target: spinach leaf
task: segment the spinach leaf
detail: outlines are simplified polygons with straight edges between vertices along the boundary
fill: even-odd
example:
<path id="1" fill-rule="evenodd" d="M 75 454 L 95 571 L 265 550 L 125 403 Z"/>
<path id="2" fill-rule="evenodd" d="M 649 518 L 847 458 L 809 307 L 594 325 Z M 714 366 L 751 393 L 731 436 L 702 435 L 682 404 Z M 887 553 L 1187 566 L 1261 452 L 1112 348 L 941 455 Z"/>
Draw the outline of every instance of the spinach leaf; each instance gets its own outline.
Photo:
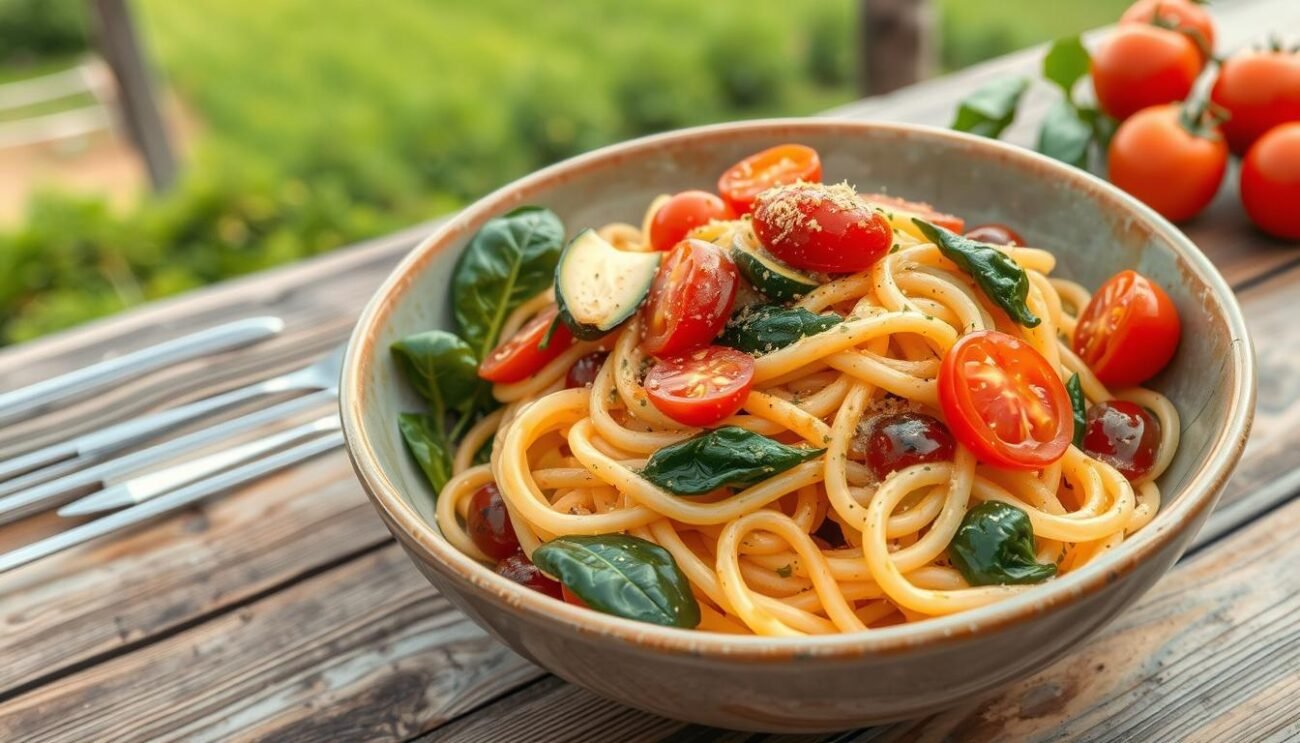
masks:
<path id="1" fill-rule="evenodd" d="M 1089 148 L 1093 140 L 1094 132 L 1091 123 L 1084 118 L 1083 113 L 1068 100 L 1059 100 L 1049 110 L 1041 125 L 1036 148 L 1040 152 L 1061 161 L 1079 168 L 1087 168 Z"/>
<path id="2" fill-rule="evenodd" d="M 465 341 L 453 334 L 442 330 L 434 330 L 406 337 L 392 345 L 391 351 L 410 384 L 430 405 L 434 414 L 442 420 L 448 411 L 457 411 L 466 414 L 471 412 L 486 384 L 477 375 L 477 356 Z"/>
<path id="3" fill-rule="evenodd" d="M 730 320 L 718 341 L 722 345 L 729 346 L 750 354 L 763 354 L 788 346 L 805 337 L 821 333 L 842 322 L 842 318 L 834 314 L 818 315 L 804 308 L 785 308 L 778 305 L 767 305 L 762 307 L 744 309 Z"/>
<path id="4" fill-rule="evenodd" d="M 706 432 L 654 452 L 640 475 L 656 485 L 677 495 L 697 495 L 711 492 L 723 486 L 748 487 L 821 455 L 825 450 L 789 446 L 739 427 L 728 426 Z"/>
<path id="5" fill-rule="evenodd" d="M 972 277 L 986 296 L 1005 311 L 1013 320 L 1026 327 L 1036 327 L 1041 321 L 1026 305 L 1029 289 L 1029 281 L 1025 272 L 1013 259 L 993 246 L 975 241 L 917 218 L 912 219 L 925 236 L 936 244 L 943 255 L 951 260 Z"/>
<path id="6" fill-rule="evenodd" d="M 987 501 L 972 509 L 967 513 L 948 547 L 949 558 L 971 585 L 1016 584 L 1038 583 L 1054 575 L 1057 570 L 1056 565 L 1037 563 L 1034 551 L 1034 538 L 1031 521 L 1023 509 L 996 501 Z"/>
<path id="7" fill-rule="evenodd" d="M 624 535 L 601 535 L 597 536 L 562 536 L 540 545 L 531 556 L 534 564 L 547 573 L 554 576 L 592 609 L 626 618 L 660 625 L 693 628 L 700 622 L 700 609 L 687 580 L 669 552 L 648 541 Z"/>
<path id="8" fill-rule="evenodd" d="M 457 261 L 452 275 L 451 296 L 457 328 L 478 359 L 482 359 L 496 345 L 501 326 L 505 318 L 524 301 L 546 289 L 552 282 L 564 241 L 564 227 L 558 216 L 550 210 L 538 207 L 521 207 L 504 216 L 488 221 L 472 239 Z"/>
<path id="9" fill-rule="evenodd" d="M 1078 448 L 1082 449 L 1086 425 L 1086 399 L 1082 389 L 1079 376 L 1076 372 L 1070 377 L 1065 386 L 1071 401 L 1074 425 L 1073 444 Z"/>
<path id="10" fill-rule="evenodd" d="M 977 89 L 961 101 L 951 128 L 996 139 L 1014 120 L 1017 107 L 1030 82 L 1026 77 L 997 79 Z"/>
<path id="11" fill-rule="evenodd" d="M 436 496 L 450 479 L 452 472 L 452 447 L 446 436 L 443 420 L 426 414 L 418 413 L 400 413 L 399 418 L 399 428 L 408 449 L 426 476 L 434 490 Z"/>
<path id="12" fill-rule="evenodd" d="M 1088 74 L 1091 64 L 1091 58 L 1080 37 L 1076 35 L 1055 40 L 1043 59 L 1042 71 L 1043 77 L 1057 84 L 1063 91 L 1068 99 L 1073 100 L 1073 88 L 1078 81 Z"/>

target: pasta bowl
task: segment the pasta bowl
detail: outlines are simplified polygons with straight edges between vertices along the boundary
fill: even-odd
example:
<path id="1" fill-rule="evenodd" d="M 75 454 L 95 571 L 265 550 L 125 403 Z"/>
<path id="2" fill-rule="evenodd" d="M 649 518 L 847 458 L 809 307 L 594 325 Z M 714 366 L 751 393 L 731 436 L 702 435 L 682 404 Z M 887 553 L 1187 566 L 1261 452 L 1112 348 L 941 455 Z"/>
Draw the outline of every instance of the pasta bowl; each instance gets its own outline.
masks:
<path id="1" fill-rule="evenodd" d="M 608 147 L 544 169 L 497 190 L 445 222 L 404 259 L 367 305 L 351 339 L 342 376 L 341 406 L 348 451 L 360 481 L 387 526 L 430 582 L 477 623 L 526 659 L 597 694 L 646 711 L 702 724 L 757 731 L 804 732 L 835 730 L 924 715 L 975 698 L 1058 660 L 1150 588 L 1184 551 L 1212 509 L 1245 444 L 1254 408 L 1253 356 L 1242 316 L 1230 289 L 1209 261 L 1182 233 L 1137 201 L 1097 178 L 1031 152 L 987 139 L 925 127 L 818 119 L 749 121 L 680 131 Z M 1134 268 L 1166 288 L 1183 320 L 1183 339 L 1170 366 L 1150 383 L 1182 412 L 1181 444 L 1160 482 L 1164 502 L 1152 522 L 1082 568 L 996 603 L 925 621 L 846 634 L 772 638 L 701 632 L 632 621 L 560 602 L 505 579 L 452 546 L 434 525 L 434 493 L 406 451 L 396 423 L 399 412 L 420 408 L 420 400 L 401 381 L 388 347 L 407 335 L 452 325 L 448 282 L 459 251 L 486 221 L 522 205 L 539 204 L 558 212 L 571 231 L 614 221 L 636 222 L 655 195 L 709 186 L 726 167 L 752 152 L 787 142 L 807 144 L 821 153 L 827 183 L 846 179 L 862 187 L 923 199 L 972 221 L 1014 224 L 1030 244 L 1050 248 L 1057 257 L 1056 274 L 1094 287 L 1120 269 Z"/>

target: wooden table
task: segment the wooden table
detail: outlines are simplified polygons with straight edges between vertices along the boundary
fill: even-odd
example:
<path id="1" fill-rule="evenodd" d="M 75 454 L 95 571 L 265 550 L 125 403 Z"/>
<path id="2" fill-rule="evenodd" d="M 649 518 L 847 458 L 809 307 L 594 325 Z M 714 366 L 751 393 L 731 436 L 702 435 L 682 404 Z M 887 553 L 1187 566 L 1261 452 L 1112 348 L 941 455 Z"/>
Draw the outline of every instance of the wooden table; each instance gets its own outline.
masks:
<path id="1" fill-rule="evenodd" d="M 715 739 L 746 736 L 702 729 L 617 706 L 548 675 L 502 647 L 454 609 L 417 573 L 380 523 L 339 452 L 149 526 L 0 575 L 0 739 L 89 741 L 168 738 L 540 740 Z M 1205 534 L 1146 598 L 1065 660 L 985 701 L 927 719 L 854 733 L 836 739 L 1033 739 L 1239 740 L 1300 737 L 1300 510 L 1295 427 L 1300 421 L 1300 321 L 1300 246 L 1272 242 L 1250 228 L 1227 187 L 1211 210 L 1186 228 L 1237 290 L 1256 341 L 1260 372 L 1258 414 L 1247 452 Z M 0 389 L 10 388 L 227 319 L 267 313 L 283 316 L 289 329 L 276 341 L 206 364 L 189 364 L 122 385 L 65 412 L 0 431 L 0 456 L 298 365 L 344 339 L 360 307 L 398 259 L 429 229 L 424 225 L 326 257 L 157 303 L 78 330 L 0 352 Z M 955 100 L 985 79 L 1035 69 L 1042 50 L 1032 50 L 832 112 L 837 115 L 946 125 Z M 1300 1 L 1259 0 L 1216 7 L 1226 47 L 1237 47 L 1273 29 L 1300 28 Z M 56 518 L 46 515 L 0 529 L 0 550 L 56 529 Z M 1049 98 L 1040 87 L 1010 138 L 1032 142 L 1033 123 Z"/>

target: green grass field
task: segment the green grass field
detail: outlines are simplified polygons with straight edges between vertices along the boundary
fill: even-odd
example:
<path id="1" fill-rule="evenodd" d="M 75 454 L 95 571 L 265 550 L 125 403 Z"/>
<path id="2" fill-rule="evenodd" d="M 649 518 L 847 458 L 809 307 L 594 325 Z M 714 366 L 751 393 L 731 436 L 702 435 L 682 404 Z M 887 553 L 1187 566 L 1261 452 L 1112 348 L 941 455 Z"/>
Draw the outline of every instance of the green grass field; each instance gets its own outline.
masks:
<path id="1" fill-rule="evenodd" d="M 854 99 L 854 0 L 720 0 L 562 1 L 510 0 L 225 0 L 217 2 L 134 1 L 149 53 L 165 81 L 202 121 L 204 135 L 179 187 L 125 215 L 113 214 L 101 200 L 48 194 L 33 203 L 26 226 L 0 237 L 0 343 L 22 340 L 192 287 L 306 257 L 449 210 L 538 166 L 614 141 L 666 129 L 722 120 L 811 113 Z M 1125 0 L 1077 0 L 1073 2 L 940 0 L 943 65 L 949 69 L 1114 20 Z M 17 40 L 29 39 L 11 20 L 28 16 L 0 14 L 0 31 Z M 81 0 L 56 0 L 61 13 L 77 13 Z M 24 0 L 26 12 L 56 7 Z M 0 68 L 0 79 L 20 73 Z"/>

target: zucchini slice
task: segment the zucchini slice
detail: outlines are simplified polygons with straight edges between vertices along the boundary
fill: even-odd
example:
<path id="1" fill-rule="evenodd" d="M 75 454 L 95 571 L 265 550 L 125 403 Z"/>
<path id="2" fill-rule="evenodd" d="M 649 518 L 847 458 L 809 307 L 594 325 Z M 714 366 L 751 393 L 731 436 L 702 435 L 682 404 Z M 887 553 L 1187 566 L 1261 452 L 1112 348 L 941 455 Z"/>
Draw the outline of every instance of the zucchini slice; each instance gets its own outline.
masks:
<path id="1" fill-rule="evenodd" d="M 782 302 L 798 300 L 820 285 L 815 279 L 784 264 L 764 250 L 750 230 L 738 230 L 733 240 L 731 255 L 739 270 L 754 287 L 771 299 Z"/>
<path id="2" fill-rule="evenodd" d="M 561 319 L 578 339 L 595 340 L 609 333 L 633 314 L 647 296 L 663 255 L 658 252 L 632 252 L 617 249 L 590 228 L 576 235 L 560 255 L 556 270 L 555 289 Z"/>

